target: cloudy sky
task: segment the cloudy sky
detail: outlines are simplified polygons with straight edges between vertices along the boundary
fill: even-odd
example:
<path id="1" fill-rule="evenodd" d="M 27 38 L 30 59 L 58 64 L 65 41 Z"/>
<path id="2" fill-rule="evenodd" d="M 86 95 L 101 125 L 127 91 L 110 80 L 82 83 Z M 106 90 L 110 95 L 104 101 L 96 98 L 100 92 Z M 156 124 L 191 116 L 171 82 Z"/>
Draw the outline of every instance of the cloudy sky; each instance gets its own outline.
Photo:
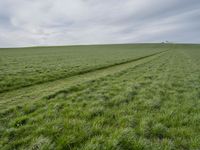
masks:
<path id="1" fill-rule="evenodd" d="M 150 42 L 159 42 L 167 40 L 174 42 L 200 43 L 200 0 L 0 0 L 0 47 L 30 46 L 43 45 L 60 45 L 83 44 L 121 43 Z"/>

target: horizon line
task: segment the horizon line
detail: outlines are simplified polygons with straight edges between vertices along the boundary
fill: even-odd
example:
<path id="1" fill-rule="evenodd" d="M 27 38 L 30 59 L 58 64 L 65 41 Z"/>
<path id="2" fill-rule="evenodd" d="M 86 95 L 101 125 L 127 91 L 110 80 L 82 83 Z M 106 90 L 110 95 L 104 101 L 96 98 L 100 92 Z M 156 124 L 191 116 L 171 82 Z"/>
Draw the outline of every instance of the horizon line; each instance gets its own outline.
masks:
<path id="1" fill-rule="evenodd" d="M 193 45 L 199 45 L 200 43 L 183 42 L 176 42 L 164 41 L 162 42 L 143 42 L 127 43 L 103 43 L 87 44 L 77 44 L 61 45 L 41 45 L 25 46 L 21 46 L 11 47 L 13 46 L 9 47 L 0 47 L 0 49 L 9 49 L 18 48 L 16 49 L 21 48 L 39 48 L 54 47 L 66 47 L 81 46 L 96 46 L 111 45 L 127 45 L 142 44 L 178 44 Z"/>

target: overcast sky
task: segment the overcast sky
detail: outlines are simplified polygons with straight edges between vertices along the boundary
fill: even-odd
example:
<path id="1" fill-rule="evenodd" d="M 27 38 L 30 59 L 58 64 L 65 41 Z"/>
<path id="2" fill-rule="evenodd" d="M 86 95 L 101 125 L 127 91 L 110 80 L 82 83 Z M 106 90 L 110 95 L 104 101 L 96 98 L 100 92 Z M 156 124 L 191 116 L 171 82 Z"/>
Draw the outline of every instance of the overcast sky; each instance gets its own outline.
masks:
<path id="1" fill-rule="evenodd" d="M 0 0 L 0 47 L 30 46 L 43 45 L 60 45 L 83 44 L 121 43 L 150 42 L 159 42 L 167 40 L 174 42 L 200 43 L 200 0 Z"/>

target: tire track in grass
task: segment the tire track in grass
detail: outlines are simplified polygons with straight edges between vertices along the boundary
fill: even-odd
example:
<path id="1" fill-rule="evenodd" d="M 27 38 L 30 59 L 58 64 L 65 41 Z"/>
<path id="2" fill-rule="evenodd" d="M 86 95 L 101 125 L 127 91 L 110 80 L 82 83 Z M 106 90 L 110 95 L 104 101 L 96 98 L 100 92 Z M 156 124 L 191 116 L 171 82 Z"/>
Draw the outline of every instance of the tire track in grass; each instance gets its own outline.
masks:
<path id="1" fill-rule="evenodd" d="M 29 84 L 20 86 L 21 87 L 16 86 L 18 87 L 14 87 L 10 89 L 1 90 L 0 93 L 3 93 L 15 90 L 21 89 L 32 86 L 40 84 L 42 84 L 55 81 L 63 79 L 69 78 L 74 76 L 83 75 L 87 73 L 95 72 L 95 71 L 107 69 L 112 67 L 125 64 L 129 63 L 143 59 L 159 54 L 164 52 L 166 51 L 160 51 L 162 52 L 158 52 L 148 55 L 137 58 L 127 60 L 119 62 L 118 62 L 111 64 L 99 67 L 86 70 L 80 71 L 72 75 L 61 77 L 58 79 L 54 79 L 45 81 L 41 81 L 34 83 Z"/>
<path id="2" fill-rule="evenodd" d="M 46 112 L 46 110 L 52 110 L 51 106 L 54 106 L 58 101 L 60 105 L 64 104 L 69 103 L 69 106 L 65 106 L 65 109 L 69 109 L 72 119 L 78 119 L 82 118 L 83 122 L 86 119 L 91 125 L 97 116 L 98 118 L 98 101 L 96 106 L 94 101 L 90 101 L 87 99 L 96 99 L 95 95 L 91 95 L 99 92 L 103 96 L 101 92 L 102 88 L 107 91 L 113 91 L 112 83 L 118 84 L 121 83 L 121 90 L 113 95 L 108 95 L 108 99 L 114 100 L 107 104 L 108 101 L 104 101 L 102 105 L 105 105 L 106 110 L 112 109 L 112 104 L 119 109 L 125 104 L 130 104 L 132 97 L 132 91 L 127 90 L 127 85 L 129 88 L 130 81 L 134 81 L 139 79 L 145 81 L 140 84 L 142 85 L 139 90 L 145 87 L 150 85 L 154 80 L 152 80 L 152 76 L 148 76 L 149 72 L 154 72 L 155 75 L 159 68 L 163 68 L 163 63 L 164 65 L 167 61 L 164 55 L 160 57 L 155 59 L 151 59 L 150 61 L 143 63 L 138 64 L 135 69 L 133 66 L 119 72 L 115 72 L 115 74 L 106 76 L 105 77 L 97 78 L 96 84 L 97 86 L 97 90 L 95 87 L 93 92 L 90 92 L 91 88 L 93 88 L 95 82 L 89 81 L 83 84 L 81 88 L 76 90 L 72 92 L 65 98 L 65 90 L 59 91 L 50 96 L 45 100 L 43 104 L 37 106 L 35 112 L 31 112 L 27 114 L 25 118 L 36 118 L 42 114 L 46 115 L 42 120 L 48 120 L 47 122 L 51 121 L 52 118 Z M 82 107 L 81 101 L 75 99 L 75 101 L 67 99 L 72 98 L 69 96 L 74 96 L 78 98 L 79 97 L 87 100 L 88 105 L 84 108 L 90 110 L 88 115 L 89 116 L 85 118 L 81 117 L 81 112 L 79 112 L 79 108 Z M 153 64 L 156 63 L 158 59 L 161 59 L 161 57 L 165 59 L 165 61 L 159 64 L 156 64 L 156 69 Z M 115 98 L 120 95 L 120 93 L 126 96 L 123 99 L 119 99 L 119 101 L 115 102 Z M 94 134 L 93 134 L 88 137 L 84 138 L 84 142 L 91 139 Z M 23 105 L 17 112 L 23 112 Z M 77 105 L 74 110 L 70 110 L 73 105 Z M 64 114 L 60 112 L 56 118 L 58 118 Z M 26 127 L 26 124 L 23 124 L 21 128 Z M 148 66 L 153 67 L 148 70 Z M 74 143 L 72 143 L 70 146 L 73 147 Z M 122 84 L 125 79 L 125 85 Z M 90 109 L 94 107 L 96 108 L 94 110 Z M 7 114 L 6 119 L 10 116 Z M 13 116 L 8 120 L 12 120 Z M 72 116 L 77 115 L 76 118 Z M 44 127 L 43 123 L 40 124 Z M 127 78 L 131 76 L 131 79 Z M 33 102 L 37 104 L 37 101 Z M 18 122 L 21 120 L 17 120 L 17 124 Z M 91 94 L 86 94 L 89 92 Z M 22 119 L 24 119 L 22 114 Z M 77 140 L 79 141 L 79 137 Z M 67 115 L 66 118 L 67 120 Z M 48 128 L 50 127 L 45 127 Z"/>
<path id="3" fill-rule="evenodd" d="M 91 80 L 108 75 L 115 74 L 113 73 L 119 72 L 128 68 L 133 67 L 152 60 L 165 54 L 168 51 L 163 51 L 165 52 L 161 52 L 148 56 L 126 63 L 124 63 L 120 65 L 119 64 L 105 69 L 102 69 L 87 73 L 80 75 L 75 76 L 64 79 L 42 84 L 24 88 L 21 88 L 21 89 L 0 94 L 0 107 L 1 109 L 5 109 L 5 105 L 15 105 L 28 101 L 30 102 L 32 100 L 39 99 L 44 96 L 47 95 L 52 92 L 52 93 L 61 89 L 64 87 L 79 83 L 80 83 Z"/>

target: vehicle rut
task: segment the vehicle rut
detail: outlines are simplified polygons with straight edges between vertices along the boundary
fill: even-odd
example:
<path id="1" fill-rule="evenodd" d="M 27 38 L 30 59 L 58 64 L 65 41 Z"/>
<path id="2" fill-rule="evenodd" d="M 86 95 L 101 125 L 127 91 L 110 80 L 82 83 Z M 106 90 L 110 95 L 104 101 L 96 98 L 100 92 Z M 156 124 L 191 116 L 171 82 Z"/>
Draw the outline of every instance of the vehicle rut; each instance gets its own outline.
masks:
<path id="1" fill-rule="evenodd" d="M 50 94 L 60 90 L 66 87 L 68 87 L 72 85 L 81 83 L 92 80 L 109 75 L 111 75 L 117 72 L 119 72 L 128 68 L 133 68 L 137 66 L 148 62 L 161 56 L 166 52 L 168 51 L 168 50 L 156 53 L 146 56 L 135 59 L 131 61 L 130 60 L 119 64 L 119 63 L 108 67 L 100 68 L 102 69 L 97 69 L 93 71 L 87 72 L 81 74 L 66 78 L 50 82 L 46 82 L 42 84 L 33 85 L 28 87 L 25 87 L 10 91 L 5 92 L 0 94 L 0 109 L 5 109 L 1 106 L 3 106 L 3 104 L 7 103 L 7 105 L 11 105 L 15 104 L 15 105 L 23 103 L 28 101 L 29 102 L 33 100 L 37 100 Z"/>

